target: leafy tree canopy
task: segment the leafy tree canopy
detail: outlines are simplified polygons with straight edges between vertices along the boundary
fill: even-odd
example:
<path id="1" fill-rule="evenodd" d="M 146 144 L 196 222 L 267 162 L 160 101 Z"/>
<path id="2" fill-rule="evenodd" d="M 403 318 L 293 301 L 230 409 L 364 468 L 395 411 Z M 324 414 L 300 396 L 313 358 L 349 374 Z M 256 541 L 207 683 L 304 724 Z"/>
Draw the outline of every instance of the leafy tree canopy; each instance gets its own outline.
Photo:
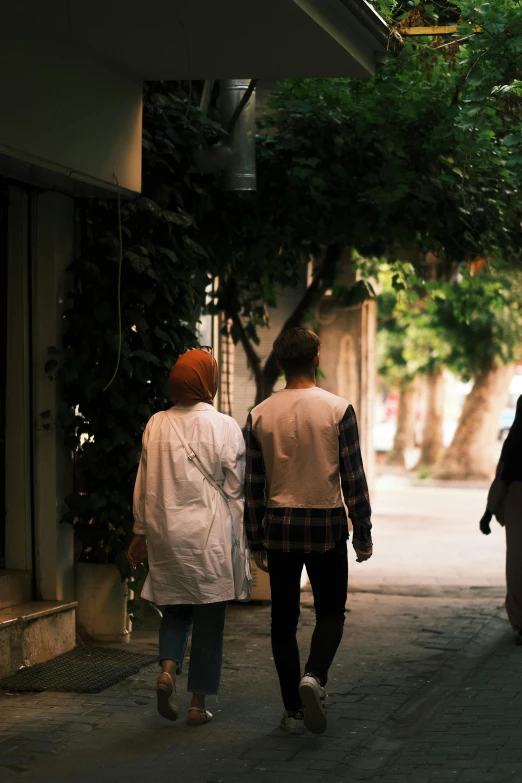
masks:
<path id="1" fill-rule="evenodd" d="M 409 383 L 419 376 L 449 363 L 451 351 L 446 332 L 442 330 L 433 310 L 432 301 L 427 304 L 425 284 L 415 273 L 410 265 L 398 264 L 393 269 L 385 265 L 379 270 L 378 323 L 377 354 L 378 371 L 390 386 L 399 386 Z"/>
<path id="2" fill-rule="evenodd" d="M 520 4 L 497 0 L 491 3 L 461 3 L 458 9 L 442 2 L 450 22 L 462 21 L 455 37 L 407 39 L 403 53 L 380 68 L 374 80 L 360 81 L 340 79 L 287 81 L 280 84 L 271 101 L 275 116 L 269 119 L 270 128 L 260 140 L 260 217 L 266 220 L 265 198 L 281 231 L 282 244 L 326 244 L 337 242 L 354 245 L 364 254 L 392 254 L 401 248 L 414 246 L 430 250 L 446 258 L 450 264 L 473 256 L 501 252 L 505 257 L 518 258 L 520 239 L 519 189 L 522 166 L 520 143 L 521 122 L 518 79 L 522 54 L 522 12 Z M 396 22 L 413 24 L 440 19 L 441 3 L 411 3 L 396 6 Z M 473 32 L 479 23 L 481 32 Z"/>
<path id="3" fill-rule="evenodd" d="M 426 250 L 441 258 L 441 276 L 448 280 L 458 262 L 484 255 L 519 261 L 520 238 L 521 119 L 518 94 L 522 36 L 521 5 L 502 0 L 453 3 L 381 0 L 375 4 L 397 30 L 406 25 L 461 23 L 455 36 L 407 38 L 403 53 L 379 68 L 374 79 L 362 81 L 342 79 L 310 79 L 282 81 L 269 98 L 270 110 L 257 136 L 258 190 L 253 194 L 213 192 L 214 209 L 206 214 L 202 226 L 220 260 L 220 292 L 214 308 L 235 318 L 234 339 L 257 343 L 257 329 L 267 324 L 267 306 L 276 306 L 278 288 L 298 285 L 310 256 L 321 257 L 321 248 L 351 246 L 366 256 L 415 257 L 416 268 L 422 273 Z M 325 286 L 335 279 L 339 266 L 332 263 L 325 276 Z"/>
<path id="4" fill-rule="evenodd" d="M 387 350 L 385 356 L 387 365 L 399 356 L 398 367 L 392 371 L 399 374 L 406 361 L 399 359 L 412 353 L 411 344 L 415 349 L 414 356 L 418 364 L 412 371 L 422 372 L 429 368 L 430 362 L 436 360 L 450 368 L 465 380 L 473 379 L 489 368 L 520 360 L 522 345 L 522 273 L 501 264 L 471 270 L 463 264 L 450 281 L 425 282 L 409 264 L 402 264 L 392 277 L 392 291 L 386 289 L 381 308 L 380 328 L 384 331 Z M 404 333 L 404 341 L 396 336 Z M 427 355 L 428 362 L 421 363 Z M 397 353 L 402 345 L 402 354 Z"/>
<path id="5" fill-rule="evenodd" d="M 465 267 L 454 282 L 442 284 L 429 303 L 430 315 L 450 347 L 447 364 L 465 380 L 474 378 L 489 368 L 514 362 L 520 360 L 522 344 L 522 287 L 520 274 L 504 268 L 485 269 L 475 276 Z"/>

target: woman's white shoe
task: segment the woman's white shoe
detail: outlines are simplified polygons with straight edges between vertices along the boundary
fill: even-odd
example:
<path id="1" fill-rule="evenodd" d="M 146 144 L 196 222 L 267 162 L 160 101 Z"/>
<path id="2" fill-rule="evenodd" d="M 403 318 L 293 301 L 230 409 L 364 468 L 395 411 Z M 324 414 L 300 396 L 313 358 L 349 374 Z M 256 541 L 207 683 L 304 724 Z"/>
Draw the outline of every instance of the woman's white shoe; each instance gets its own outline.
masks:
<path id="1" fill-rule="evenodd" d="M 175 684 L 171 676 L 168 672 L 164 672 L 158 677 L 156 689 L 158 713 L 164 718 L 171 721 L 176 721 L 179 716 L 179 707 L 177 703 Z"/>

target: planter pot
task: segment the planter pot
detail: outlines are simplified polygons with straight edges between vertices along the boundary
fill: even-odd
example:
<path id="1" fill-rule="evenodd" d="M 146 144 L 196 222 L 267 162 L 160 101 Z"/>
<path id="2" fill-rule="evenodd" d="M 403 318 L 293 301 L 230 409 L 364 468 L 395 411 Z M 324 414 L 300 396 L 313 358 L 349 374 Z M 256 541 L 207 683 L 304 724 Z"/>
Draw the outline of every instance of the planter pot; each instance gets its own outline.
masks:
<path id="1" fill-rule="evenodd" d="M 130 596 L 128 585 L 126 581 L 121 581 L 120 573 L 115 565 L 107 564 L 96 564 L 77 562 L 76 567 L 76 598 L 78 602 L 77 615 L 77 626 L 89 636 L 98 641 L 113 642 L 127 642 L 130 636 L 131 626 L 127 610 L 127 602 Z"/>
<path id="2" fill-rule="evenodd" d="M 252 560 L 252 583 L 251 600 L 256 601 L 271 601 L 271 591 L 270 589 L 269 574 L 259 569 Z"/>
<path id="3" fill-rule="evenodd" d="M 252 585 L 251 600 L 258 601 L 271 601 L 271 596 L 269 574 L 257 568 L 257 567 L 252 559 Z M 309 582 L 306 570 L 304 567 L 301 578 L 301 589 L 305 588 Z"/>

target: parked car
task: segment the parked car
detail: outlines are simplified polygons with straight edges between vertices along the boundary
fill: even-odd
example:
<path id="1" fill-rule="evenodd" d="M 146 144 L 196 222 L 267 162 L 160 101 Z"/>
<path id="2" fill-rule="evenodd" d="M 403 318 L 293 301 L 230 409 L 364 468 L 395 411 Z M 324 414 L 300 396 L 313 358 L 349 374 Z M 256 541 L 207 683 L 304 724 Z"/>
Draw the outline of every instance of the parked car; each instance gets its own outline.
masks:
<path id="1" fill-rule="evenodd" d="M 396 422 L 392 420 L 388 421 L 385 421 L 378 424 L 374 427 L 374 447 L 376 452 L 381 453 L 386 453 L 392 450 L 396 431 Z"/>
<path id="2" fill-rule="evenodd" d="M 375 451 L 379 453 L 386 453 L 392 450 L 396 431 L 396 420 L 388 420 L 377 424 L 374 428 L 374 443 Z M 515 418 L 516 409 L 513 407 L 508 407 L 503 410 L 499 420 L 499 440 L 502 444 L 507 436 Z M 453 422 L 445 422 L 443 438 L 445 448 L 448 448 L 454 436 L 457 426 L 457 421 Z"/>

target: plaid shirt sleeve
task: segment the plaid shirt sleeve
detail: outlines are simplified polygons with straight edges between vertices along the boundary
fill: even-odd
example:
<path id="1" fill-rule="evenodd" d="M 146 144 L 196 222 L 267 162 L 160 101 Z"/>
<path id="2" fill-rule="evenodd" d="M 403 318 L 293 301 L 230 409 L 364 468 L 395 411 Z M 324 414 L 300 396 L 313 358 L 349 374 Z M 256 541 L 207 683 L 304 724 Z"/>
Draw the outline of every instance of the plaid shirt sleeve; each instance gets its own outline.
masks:
<path id="1" fill-rule="evenodd" d="M 261 448 L 259 443 L 253 432 L 251 414 L 247 419 L 246 438 L 246 463 L 245 486 L 245 529 L 252 551 L 258 551 L 263 550 L 264 530 L 263 524 L 266 512 L 265 495 L 266 476 Z"/>
<path id="2" fill-rule="evenodd" d="M 353 539 L 353 546 L 365 550 L 372 546 L 372 535 L 371 511 L 368 488 L 361 455 L 357 422 L 354 409 L 350 404 L 339 426 L 339 449 L 341 482 L 344 498 L 354 530 Z"/>

